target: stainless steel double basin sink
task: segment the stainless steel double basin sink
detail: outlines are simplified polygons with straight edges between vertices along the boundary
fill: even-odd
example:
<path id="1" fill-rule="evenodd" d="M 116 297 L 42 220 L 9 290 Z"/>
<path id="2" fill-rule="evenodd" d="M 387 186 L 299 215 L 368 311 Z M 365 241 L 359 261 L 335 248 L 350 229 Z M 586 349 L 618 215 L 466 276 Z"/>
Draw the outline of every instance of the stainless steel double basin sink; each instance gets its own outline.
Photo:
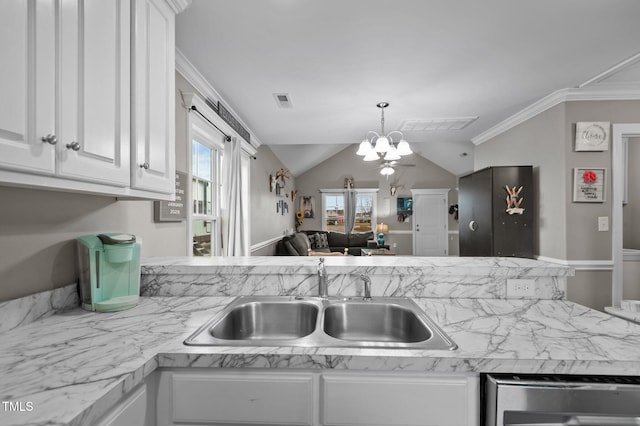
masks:
<path id="1" fill-rule="evenodd" d="M 185 340 L 185 345 L 204 346 L 286 346 L 319 347 L 386 348 L 453 350 L 458 347 L 426 314 L 415 302 L 407 298 L 375 298 L 367 302 L 359 298 L 335 298 L 268 296 L 247 296 L 236 298 L 222 311 Z"/>

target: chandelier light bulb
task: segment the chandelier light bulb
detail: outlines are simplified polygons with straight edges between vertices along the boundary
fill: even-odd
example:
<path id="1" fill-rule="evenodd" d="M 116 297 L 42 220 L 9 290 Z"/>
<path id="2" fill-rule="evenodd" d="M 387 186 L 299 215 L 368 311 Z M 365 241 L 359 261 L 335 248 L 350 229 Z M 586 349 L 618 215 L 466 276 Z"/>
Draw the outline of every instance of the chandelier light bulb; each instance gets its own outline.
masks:
<path id="1" fill-rule="evenodd" d="M 387 151 L 385 157 L 384 155 L 384 160 L 387 161 L 392 161 L 401 159 L 401 157 L 398 152 L 397 149 L 392 146 L 391 146 L 389 150 Z"/>
<path id="2" fill-rule="evenodd" d="M 379 160 L 379 157 L 375 150 L 371 149 L 365 156 L 363 159 L 365 161 L 374 161 Z"/>
<path id="3" fill-rule="evenodd" d="M 387 176 L 392 174 L 396 171 L 391 167 L 389 166 L 386 166 L 382 168 L 380 172 L 381 174 Z"/>
<path id="4" fill-rule="evenodd" d="M 390 148 L 389 140 L 386 135 L 381 135 L 377 140 L 374 148 L 376 152 L 383 153 L 387 152 Z"/>
<path id="5" fill-rule="evenodd" d="M 357 150 L 356 155 L 366 156 L 369 152 L 373 151 L 373 148 L 370 142 L 366 139 L 365 139 L 360 143 L 358 151 Z"/>
<path id="6" fill-rule="evenodd" d="M 397 153 L 400 155 L 409 155 L 413 153 L 408 143 L 405 139 L 401 139 L 397 147 Z"/>

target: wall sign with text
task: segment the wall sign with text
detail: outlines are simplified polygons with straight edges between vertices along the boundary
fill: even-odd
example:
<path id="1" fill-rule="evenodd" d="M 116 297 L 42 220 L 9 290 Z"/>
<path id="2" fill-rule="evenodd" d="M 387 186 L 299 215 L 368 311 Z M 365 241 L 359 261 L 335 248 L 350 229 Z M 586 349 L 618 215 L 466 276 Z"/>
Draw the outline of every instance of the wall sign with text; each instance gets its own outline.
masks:
<path id="1" fill-rule="evenodd" d="M 607 151 L 609 146 L 610 132 L 610 122 L 577 122 L 576 125 L 575 151 Z"/>
<path id="2" fill-rule="evenodd" d="M 606 169 L 602 168 L 574 168 L 574 185 L 573 202 L 605 202 L 605 181 Z"/>
<path id="3" fill-rule="evenodd" d="M 176 193 L 174 201 L 154 201 L 154 222 L 179 222 L 187 219 L 187 213 L 185 204 L 187 177 L 187 173 L 176 171 Z"/>

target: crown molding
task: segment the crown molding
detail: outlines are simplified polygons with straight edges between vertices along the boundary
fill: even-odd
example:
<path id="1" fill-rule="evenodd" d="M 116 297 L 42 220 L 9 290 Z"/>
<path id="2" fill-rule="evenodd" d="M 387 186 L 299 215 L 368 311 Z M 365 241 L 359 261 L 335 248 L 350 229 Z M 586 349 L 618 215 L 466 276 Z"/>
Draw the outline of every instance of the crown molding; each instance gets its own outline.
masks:
<path id="1" fill-rule="evenodd" d="M 166 2 L 176 14 L 178 14 L 187 9 L 191 4 L 192 0 L 165 0 Z"/>
<path id="2" fill-rule="evenodd" d="M 210 100 L 216 102 L 221 102 L 225 107 L 237 120 L 243 127 L 248 130 L 251 136 L 251 145 L 256 149 L 262 145 L 262 143 L 235 111 L 229 107 L 227 102 L 224 99 L 206 79 L 182 53 L 177 47 L 175 54 L 176 66 L 176 71 L 182 75 L 201 95 Z"/>
<path id="3" fill-rule="evenodd" d="M 562 89 L 554 92 L 520 111 L 493 127 L 471 139 L 472 143 L 477 146 L 550 109 L 551 108 L 564 102 L 577 101 L 593 101 L 636 100 L 640 100 L 640 83 L 600 83 L 586 87 Z"/>
<path id="4" fill-rule="evenodd" d="M 578 86 L 580 88 L 605 81 L 607 78 L 611 77 L 627 67 L 634 65 L 638 62 L 640 62 L 640 52 L 623 61 L 619 63 L 605 71 L 586 81 Z"/>

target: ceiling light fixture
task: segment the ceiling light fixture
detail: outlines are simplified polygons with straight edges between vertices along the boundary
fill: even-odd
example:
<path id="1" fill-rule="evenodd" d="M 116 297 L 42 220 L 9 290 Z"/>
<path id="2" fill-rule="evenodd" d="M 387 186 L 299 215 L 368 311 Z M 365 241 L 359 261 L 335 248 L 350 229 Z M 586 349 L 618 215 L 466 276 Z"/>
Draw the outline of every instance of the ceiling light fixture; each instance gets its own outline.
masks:
<path id="1" fill-rule="evenodd" d="M 398 160 L 405 155 L 409 155 L 413 153 L 402 132 L 398 131 L 393 131 L 387 134 L 384 131 L 384 109 L 390 105 L 386 102 L 379 102 L 376 106 L 381 109 L 381 132 L 369 131 L 366 135 L 364 140 L 360 144 L 356 155 L 364 156 L 363 161 L 373 161 L 381 159 L 388 161 Z M 388 166 L 380 170 L 382 175 L 391 175 L 394 171 L 393 167 Z M 393 139 L 394 135 L 398 140 L 396 143 Z"/>
<path id="2" fill-rule="evenodd" d="M 388 176 L 394 173 L 395 171 L 391 165 L 387 164 L 385 164 L 384 167 L 381 168 L 380 173 L 383 175 Z"/>

